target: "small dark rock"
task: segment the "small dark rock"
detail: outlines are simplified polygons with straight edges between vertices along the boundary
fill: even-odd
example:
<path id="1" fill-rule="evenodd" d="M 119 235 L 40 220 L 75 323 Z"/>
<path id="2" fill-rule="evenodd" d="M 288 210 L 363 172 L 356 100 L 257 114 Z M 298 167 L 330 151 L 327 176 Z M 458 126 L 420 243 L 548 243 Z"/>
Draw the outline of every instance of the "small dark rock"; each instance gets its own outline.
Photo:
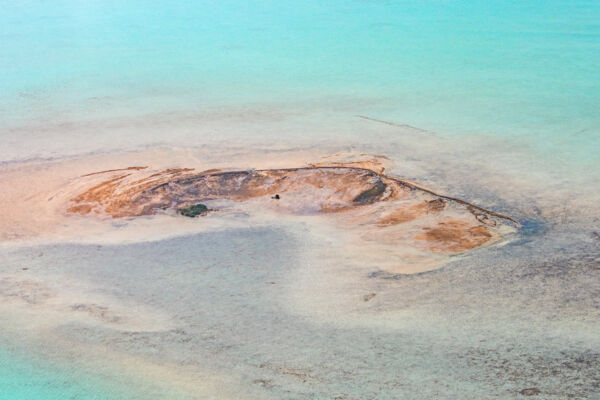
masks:
<path id="1" fill-rule="evenodd" d="M 273 199 L 279 200 L 280 199 L 280 195 L 279 194 L 275 194 L 272 198 Z"/>
<path id="2" fill-rule="evenodd" d="M 178 211 L 181 215 L 193 218 L 194 217 L 205 214 L 209 211 L 210 211 L 206 205 L 202 204 L 197 204 L 186 208 L 179 209 Z"/>
<path id="3" fill-rule="evenodd" d="M 542 392 L 537 388 L 524 388 L 526 389 L 522 389 L 519 393 L 526 396 L 531 396 L 540 394 Z"/>

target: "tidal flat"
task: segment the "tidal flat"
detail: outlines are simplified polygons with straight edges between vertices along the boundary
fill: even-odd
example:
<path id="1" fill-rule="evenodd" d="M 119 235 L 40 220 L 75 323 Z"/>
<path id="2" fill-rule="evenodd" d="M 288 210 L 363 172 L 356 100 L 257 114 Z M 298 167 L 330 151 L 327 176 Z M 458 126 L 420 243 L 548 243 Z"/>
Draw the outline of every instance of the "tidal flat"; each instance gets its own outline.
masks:
<path id="1" fill-rule="evenodd" d="M 600 266 L 599 253 L 584 258 L 567 251 L 561 259 L 549 260 L 531 255 L 548 241 L 531 240 L 524 248 L 505 253 L 489 248 L 475 258 L 460 260 L 440 270 L 420 275 L 381 275 L 376 265 L 333 265 L 338 249 L 326 242 L 311 243 L 307 228 L 279 225 L 228 229 L 145 243 L 125 245 L 58 245 L 33 247 L 4 254 L 1 291 L 5 308 L 13 301 L 28 310 L 28 336 L 37 330 L 35 341 L 45 348 L 46 355 L 66 362 L 88 356 L 116 364 L 134 376 L 149 365 L 157 369 L 134 381 L 145 390 L 139 393 L 161 393 L 154 380 L 171 387 L 168 398 L 346 398 L 350 399 L 411 397 L 416 398 L 515 398 L 522 389 L 536 387 L 548 398 L 593 398 L 597 392 L 599 356 L 596 320 L 589 318 L 589 309 L 596 303 L 594 277 Z M 494 269 L 481 268 L 481 260 L 496 259 Z M 325 252 L 331 258 L 314 257 Z M 90 376 L 98 373 L 88 365 Z"/>
<path id="2" fill-rule="evenodd" d="M 449 170 L 431 169 L 429 184 L 447 194 L 443 202 L 414 182 L 413 188 L 397 187 L 401 196 L 378 186 L 381 172 L 402 180 L 401 171 L 419 171 L 419 162 L 355 151 L 319 153 L 316 149 L 276 151 L 195 149 L 193 153 L 158 148 L 132 153 L 94 155 L 80 158 L 4 166 L 3 176 L 11 189 L 3 198 L 5 221 L 0 266 L 1 313 L 8 324 L 2 332 L 3 349 L 12 349 L 6 360 L 16 360 L 19 354 L 35 358 L 37 387 L 50 388 L 57 383 L 46 371 L 61 375 L 62 392 L 75 398 L 159 398 L 336 399 L 456 398 L 507 399 L 538 395 L 548 399 L 593 398 L 598 394 L 599 375 L 598 300 L 600 256 L 594 222 L 587 208 L 563 207 L 565 198 L 548 196 L 544 201 L 523 200 L 523 192 L 498 192 L 493 188 L 519 187 L 519 182 L 493 178 L 492 172 L 465 204 L 451 205 L 451 193 L 435 185 L 437 172 L 447 180 Z M 459 218 L 497 232 L 497 239 L 468 248 L 423 246 L 417 236 L 443 221 Z M 204 202 L 211 211 L 192 219 L 176 213 L 177 207 Z M 468 204 L 489 205 L 502 217 L 472 212 Z M 236 170 L 223 181 L 221 170 L 231 166 Z M 279 172 L 291 163 L 307 169 Z M 442 234 L 438 244 L 452 239 Z M 12 200 L 29 194 L 20 204 Z"/>
<path id="3" fill-rule="evenodd" d="M 600 399 L 600 2 L 590 0 L 504 1 L 474 0 L 316 1 L 96 0 L 24 1 L 4 1 L 0 15 L 0 400 L 290 399 L 294 400 L 449 399 Z"/>

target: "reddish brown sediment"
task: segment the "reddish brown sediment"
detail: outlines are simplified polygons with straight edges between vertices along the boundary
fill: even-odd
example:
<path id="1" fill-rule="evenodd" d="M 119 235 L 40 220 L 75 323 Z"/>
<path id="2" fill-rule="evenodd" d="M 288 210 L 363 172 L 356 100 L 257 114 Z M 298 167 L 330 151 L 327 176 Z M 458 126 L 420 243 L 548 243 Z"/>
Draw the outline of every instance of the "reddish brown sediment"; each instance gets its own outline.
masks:
<path id="1" fill-rule="evenodd" d="M 493 236 L 487 227 L 480 225 L 472 225 L 463 221 L 451 220 L 447 221 L 439 222 L 435 227 L 423 227 L 423 233 L 415 236 L 415 239 L 428 242 L 430 250 L 435 252 L 458 253 L 473 249 L 479 247 L 489 241 Z"/>
<path id="2" fill-rule="evenodd" d="M 427 214 L 433 214 L 441 212 L 444 208 L 446 204 L 445 200 L 439 198 L 433 200 L 425 201 L 414 205 L 399 209 L 381 219 L 377 223 L 378 226 L 384 226 L 395 225 L 409 222 Z"/>
<path id="3" fill-rule="evenodd" d="M 433 191 L 423 187 L 413 182 L 396 178 L 392 178 L 388 177 L 388 179 L 391 179 L 407 187 L 427 193 L 428 193 L 441 199 L 443 199 L 467 206 L 470 212 L 475 215 L 485 215 L 485 219 L 490 217 L 494 217 L 508 221 L 509 221 L 516 225 L 520 225 L 519 222 L 512 218 L 502 214 L 494 212 L 473 204 L 458 198 L 448 196 L 439 194 Z"/>
<path id="4" fill-rule="evenodd" d="M 383 166 L 370 161 L 348 163 L 316 164 L 307 167 L 238 171 L 209 170 L 198 172 L 186 168 L 168 169 L 156 172 L 127 169 L 114 170 L 111 178 L 96 184 L 71 200 L 66 212 L 82 214 L 104 214 L 114 218 L 131 217 L 155 214 L 161 210 L 185 208 L 198 203 L 225 199 L 237 202 L 262 201 L 259 206 L 293 214 L 313 214 L 328 215 L 332 218 L 341 213 L 348 216 L 343 218 L 354 226 L 375 227 L 383 230 L 388 237 L 405 237 L 404 230 L 411 229 L 415 243 L 426 242 L 430 252 L 457 253 L 475 248 L 499 238 L 498 229 L 501 225 L 515 221 L 510 218 L 484 209 L 459 199 L 436 194 L 413 183 L 382 175 Z M 400 227 L 408 223 L 410 228 Z"/>
<path id="5" fill-rule="evenodd" d="M 205 172 L 191 174 L 189 169 L 168 169 L 133 181 L 123 182 L 130 174 L 119 175 L 98 184 L 72 199 L 74 204 L 66 211 L 84 214 L 93 211 L 97 213 L 103 212 L 115 218 L 137 216 L 153 214 L 162 209 L 176 208 L 203 201 L 222 199 L 241 201 L 278 194 L 309 194 L 315 196 L 323 211 L 337 211 L 348 207 L 373 203 L 386 197 L 390 199 L 397 198 L 405 189 L 383 179 L 375 172 L 366 169 L 339 167 L 328 168 L 316 167 L 307 168 L 262 170 L 254 171 Z"/>
<path id="6" fill-rule="evenodd" d="M 92 211 L 98 213 L 100 212 L 99 207 L 110 201 L 118 201 L 115 197 L 115 192 L 119 186 L 119 182 L 131 174 L 124 174 L 112 178 L 94 186 L 83 193 L 72 199 L 74 205 L 68 208 L 66 212 L 75 213 L 86 214 Z"/>
<path id="7" fill-rule="evenodd" d="M 72 206 L 67 209 L 67 212 L 71 213 L 75 213 L 82 214 L 82 215 L 89 214 L 92 210 L 92 206 L 88 204 L 79 204 L 81 205 L 76 205 Z"/>

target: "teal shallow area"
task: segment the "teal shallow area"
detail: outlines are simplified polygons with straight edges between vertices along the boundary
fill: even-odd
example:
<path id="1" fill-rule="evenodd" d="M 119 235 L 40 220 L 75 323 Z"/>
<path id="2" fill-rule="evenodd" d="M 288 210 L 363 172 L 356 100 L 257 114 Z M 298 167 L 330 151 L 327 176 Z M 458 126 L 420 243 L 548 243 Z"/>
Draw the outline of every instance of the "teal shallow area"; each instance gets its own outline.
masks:
<path id="1" fill-rule="evenodd" d="M 523 142 L 546 153 L 578 163 L 598 160 L 600 137 L 600 3 L 594 0 L 504 1 L 270 1 L 160 1 L 68 1 L 9 1 L 0 14 L 0 127 L 4 132 L 30 124 L 66 124 L 74 120 L 92 120 L 189 109 L 198 110 L 211 105 L 242 107 L 331 99 L 332 103 L 371 104 L 367 107 L 355 106 L 347 113 L 368 112 L 371 117 L 401 122 L 447 135 L 484 134 Z M 3 160 L 18 158 L 18 154 L 1 154 Z"/>
<path id="2" fill-rule="evenodd" d="M 72 366 L 60 365 L 52 365 L 47 362 L 25 356 L 0 347 L 0 400 L 61 400 L 70 399 L 93 400 L 112 400 L 129 398 L 126 390 L 122 387 L 117 389 L 116 385 L 111 385 L 109 380 L 80 371 Z"/>

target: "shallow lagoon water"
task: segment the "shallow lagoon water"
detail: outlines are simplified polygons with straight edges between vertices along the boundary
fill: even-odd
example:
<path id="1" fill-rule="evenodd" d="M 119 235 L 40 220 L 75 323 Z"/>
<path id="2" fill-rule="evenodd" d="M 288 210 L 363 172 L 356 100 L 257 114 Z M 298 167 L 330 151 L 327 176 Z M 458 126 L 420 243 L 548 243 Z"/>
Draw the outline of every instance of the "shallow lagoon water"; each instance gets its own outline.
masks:
<path id="1" fill-rule="evenodd" d="M 0 356 L 0 398 L 7 399 L 70 399 L 75 398 L 88 399 L 119 398 L 119 394 L 110 397 L 108 388 L 99 388 L 91 383 L 87 384 L 82 382 L 85 376 L 78 377 L 62 371 L 55 365 L 44 365 L 33 361 L 21 359 L 11 354 L 6 353 L 3 348 L 3 352 Z"/>
<path id="2" fill-rule="evenodd" d="M 210 140 L 278 139 L 287 142 L 308 137 L 313 140 L 333 135 L 342 139 L 358 136 L 351 132 L 357 114 L 407 124 L 443 135 L 488 135 L 522 142 L 553 156 L 555 160 L 581 163 L 598 162 L 596 149 L 600 133 L 599 100 L 599 5 L 594 1 L 529 1 L 493 3 L 485 1 L 391 1 L 275 2 L 262 0 L 240 4 L 228 1 L 178 2 L 155 2 L 151 7 L 141 2 L 20 2 L 7 5 L 0 17 L 1 34 L 0 107 L 4 143 L 2 160 L 55 156 L 154 143 L 203 144 Z M 274 122 L 287 122 L 272 132 Z"/>
<path id="3" fill-rule="evenodd" d="M 523 224 L 518 234 L 505 245 L 482 248 L 435 271 L 409 276 L 384 272 L 367 258 L 350 259 L 328 229 L 303 221 L 235 221 L 228 226 L 184 230 L 152 220 L 108 224 L 80 221 L 29 239 L 26 226 L 0 219 L 2 242 L 0 264 L 4 302 L 0 398 L 301 398 L 515 398 L 523 388 L 539 388 L 545 398 L 595 398 L 599 389 L 598 265 L 600 96 L 600 8 L 594 1 L 504 2 L 286 2 L 195 2 L 142 4 L 138 2 L 23 2 L 7 5 L 0 14 L 0 185 L 8 174 L 20 171 L 23 199 L 40 194 L 45 169 L 65 167 L 83 173 L 153 161 L 184 167 L 199 160 L 221 167 L 252 168 L 252 160 L 303 151 L 307 156 L 289 159 L 308 163 L 332 153 L 384 154 L 393 161 L 390 173 L 512 216 Z M 3 189 L 3 208 L 9 217 L 16 202 Z M 126 329 L 111 324 L 111 318 L 124 318 Z"/>

